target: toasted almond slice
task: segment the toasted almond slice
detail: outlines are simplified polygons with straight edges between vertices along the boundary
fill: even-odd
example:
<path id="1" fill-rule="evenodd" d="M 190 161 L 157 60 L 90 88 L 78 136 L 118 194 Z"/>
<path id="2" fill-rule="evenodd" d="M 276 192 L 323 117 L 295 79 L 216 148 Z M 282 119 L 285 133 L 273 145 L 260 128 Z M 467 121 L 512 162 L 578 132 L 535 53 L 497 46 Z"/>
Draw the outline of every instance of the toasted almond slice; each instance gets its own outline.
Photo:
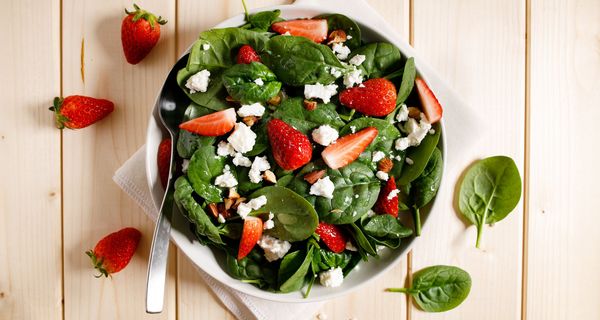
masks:
<path id="1" fill-rule="evenodd" d="M 324 176 L 326 172 L 326 170 L 317 170 L 313 171 L 304 175 L 304 180 L 308 182 L 308 183 L 312 185 L 313 184 L 318 180 Z"/>
<path id="2" fill-rule="evenodd" d="M 249 127 L 250 127 L 255 124 L 258 120 L 259 119 L 255 116 L 248 116 L 246 117 L 245 117 L 241 120 Z"/>
<path id="3" fill-rule="evenodd" d="M 317 107 L 317 103 L 318 102 L 306 99 L 303 102 L 304 108 L 309 111 L 312 111 L 316 109 Z"/>
<path id="4" fill-rule="evenodd" d="M 262 176 L 264 180 L 265 180 L 272 183 L 276 183 L 277 181 L 277 179 L 274 173 L 270 170 L 266 170 L 263 174 Z"/>
<path id="5" fill-rule="evenodd" d="M 347 36 L 344 30 L 338 29 L 340 30 L 336 30 L 332 31 L 328 37 L 328 40 L 327 44 L 330 45 L 334 43 L 342 43 L 346 41 L 347 40 Z"/>
<path id="6" fill-rule="evenodd" d="M 237 209 L 238 206 L 246 200 L 246 198 L 242 197 L 240 197 L 236 199 L 232 207 L 232 209 Z"/>
<path id="7" fill-rule="evenodd" d="M 235 200 L 239 198 L 240 198 L 240 196 L 237 192 L 236 188 L 230 188 L 228 198 Z"/>
<path id="8" fill-rule="evenodd" d="M 417 120 L 420 119 L 421 110 L 416 107 L 408 107 L 408 114 L 410 118 L 417 119 Z"/>
<path id="9" fill-rule="evenodd" d="M 267 103 L 274 106 L 278 106 L 280 103 L 282 99 L 281 95 L 279 93 L 268 100 L 267 99 Z"/>
<path id="10" fill-rule="evenodd" d="M 219 213 L 219 211 L 216 203 L 210 203 L 208 206 L 209 210 L 214 217 L 217 218 Z"/>
<path id="11" fill-rule="evenodd" d="M 229 210 L 233 205 L 235 201 L 234 199 L 229 198 L 225 198 L 224 201 L 224 205 L 226 210 Z"/>
<path id="12" fill-rule="evenodd" d="M 389 158 L 386 157 L 378 162 L 378 169 L 386 173 L 390 172 L 393 167 L 393 161 Z"/>

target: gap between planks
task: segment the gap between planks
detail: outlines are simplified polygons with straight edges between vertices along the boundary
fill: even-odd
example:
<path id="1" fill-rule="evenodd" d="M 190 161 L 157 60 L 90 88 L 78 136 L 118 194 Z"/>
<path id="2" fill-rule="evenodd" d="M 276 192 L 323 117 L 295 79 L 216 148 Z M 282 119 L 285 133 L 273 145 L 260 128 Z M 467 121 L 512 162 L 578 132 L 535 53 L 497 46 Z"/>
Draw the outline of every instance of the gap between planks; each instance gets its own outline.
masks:
<path id="1" fill-rule="evenodd" d="M 64 163 L 63 159 L 64 155 L 63 148 L 63 131 L 60 129 L 60 138 L 59 149 L 60 157 L 59 155 L 60 162 L 59 166 L 60 176 L 60 222 L 61 256 L 61 311 L 62 319 L 65 320 L 65 261 L 65 246 L 64 223 Z M 59 0 L 59 90 L 59 94 L 62 98 L 64 93 L 63 90 L 63 0 Z"/>
<path id="2" fill-rule="evenodd" d="M 414 0 L 409 0 L 408 5 L 409 27 L 409 44 L 414 47 Z M 411 249 L 407 255 L 407 278 L 405 282 L 406 287 L 412 285 L 412 266 L 413 250 Z M 406 293 L 406 320 L 412 320 L 412 314 L 411 295 Z"/>

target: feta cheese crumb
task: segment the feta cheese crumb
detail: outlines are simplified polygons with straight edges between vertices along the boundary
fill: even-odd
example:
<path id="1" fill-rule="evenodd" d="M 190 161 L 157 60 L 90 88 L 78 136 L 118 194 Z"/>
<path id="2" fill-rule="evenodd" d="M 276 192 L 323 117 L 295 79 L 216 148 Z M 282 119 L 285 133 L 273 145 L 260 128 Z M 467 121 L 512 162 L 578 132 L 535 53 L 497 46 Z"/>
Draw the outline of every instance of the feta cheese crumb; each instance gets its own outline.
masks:
<path id="1" fill-rule="evenodd" d="M 231 173 L 229 165 L 225 165 L 222 175 L 216 177 L 215 181 L 215 185 L 225 188 L 230 188 L 235 186 L 239 183 L 238 182 L 234 175 Z"/>
<path id="2" fill-rule="evenodd" d="M 376 177 L 381 180 L 386 181 L 390 178 L 389 177 L 388 173 L 381 171 L 377 171 L 376 173 Z"/>
<path id="3" fill-rule="evenodd" d="M 217 219 L 220 224 L 221 222 L 221 224 L 226 222 L 226 221 L 223 215 L 221 214 L 219 214 Z"/>
<path id="4" fill-rule="evenodd" d="M 372 210 L 371 209 L 367 211 L 367 217 L 372 217 L 376 215 L 376 213 Z"/>
<path id="5" fill-rule="evenodd" d="M 346 250 L 350 251 L 354 251 L 354 252 L 358 251 L 358 250 L 351 241 L 347 241 L 345 247 Z"/>
<path id="6" fill-rule="evenodd" d="M 236 152 L 235 151 L 235 150 L 231 144 L 226 142 L 227 141 L 221 141 L 217 146 L 217 155 L 222 156 L 234 156 Z"/>
<path id="7" fill-rule="evenodd" d="M 253 82 L 259 86 L 263 86 L 264 85 L 264 81 L 262 79 L 258 78 L 254 80 L 255 81 Z"/>
<path id="8" fill-rule="evenodd" d="M 202 45 L 202 49 L 205 51 L 209 50 L 211 46 L 209 45 L 211 44 L 205 43 L 203 44 Z"/>
<path id="9" fill-rule="evenodd" d="M 251 166 L 251 168 L 248 174 L 250 181 L 254 183 L 258 183 L 262 181 L 262 177 L 261 173 L 271 168 L 270 164 L 268 161 L 266 156 L 262 156 L 264 157 L 255 157 L 255 158 Z"/>
<path id="10" fill-rule="evenodd" d="M 361 84 L 363 80 L 362 75 L 362 70 L 356 68 L 351 71 L 345 74 L 343 80 L 343 84 L 347 87 L 345 88 L 350 88 L 358 84 Z"/>
<path id="11" fill-rule="evenodd" d="M 356 133 L 356 126 L 350 126 L 351 133 Z"/>
<path id="12" fill-rule="evenodd" d="M 312 136 L 313 140 L 323 146 L 327 146 L 335 142 L 339 138 L 339 134 L 337 130 L 328 125 L 322 125 L 316 129 L 312 130 Z"/>
<path id="13" fill-rule="evenodd" d="M 268 220 L 264 222 L 263 227 L 264 230 L 268 230 L 274 228 L 274 224 L 273 217 L 274 219 L 274 214 L 270 212 L 269 215 Z"/>
<path id="14" fill-rule="evenodd" d="M 408 165 L 413 165 L 414 163 L 414 162 L 411 158 L 407 157 L 406 156 L 405 161 Z"/>
<path id="15" fill-rule="evenodd" d="M 385 158 L 385 153 L 381 151 L 377 151 L 373 154 L 372 158 L 372 162 L 378 162 L 384 158 Z"/>
<path id="16" fill-rule="evenodd" d="M 268 235 L 262 235 L 260 240 L 256 243 L 264 250 L 264 255 L 266 259 L 270 262 L 275 261 L 284 257 L 286 253 L 290 250 L 291 244 L 287 241 L 278 239 Z"/>
<path id="17" fill-rule="evenodd" d="M 252 163 L 249 158 L 244 156 L 240 153 L 236 153 L 235 156 L 232 161 L 235 166 L 251 167 Z"/>
<path id="18" fill-rule="evenodd" d="M 323 271 L 323 272 L 319 273 L 319 278 L 321 285 L 325 286 L 326 287 L 336 287 L 340 286 L 343 282 L 344 277 L 343 274 L 342 268 L 338 267 Z"/>
<path id="19" fill-rule="evenodd" d="M 429 130 L 429 134 L 433 135 L 434 133 L 435 135 L 435 128 L 434 130 L 433 128 Z"/>
<path id="20" fill-rule="evenodd" d="M 252 210 L 257 210 L 259 209 L 267 203 L 267 199 L 265 195 L 258 197 L 251 200 L 246 203 L 242 203 L 238 205 L 237 212 L 242 218 L 243 219 L 245 219 Z"/>
<path id="21" fill-rule="evenodd" d="M 347 46 L 343 45 L 343 43 L 334 43 L 332 47 L 332 50 L 336 55 L 338 59 L 343 60 L 347 59 L 351 51 L 350 50 Z"/>
<path id="22" fill-rule="evenodd" d="M 359 198 L 359 194 L 355 194 L 354 197 L 354 198 L 358 199 Z"/>
<path id="23" fill-rule="evenodd" d="M 351 35 L 347 35 L 346 39 L 349 40 L 351 40 L 353 37 Z"/>
<path id="24" fill-rule="evenodd" d="M 288 31 L 287 31 L 283 34 L 281 35 L 285 36 L 291 36 L 291 33 Z"/>
<path id="25" fill-rule="evenodd" d="M 364 55 L 358 54 L 354 56 L 348 61 L 348 62 L 353 65 L 358 66 L 362 64 L 366 59 L 366 56 Z"/>
<path id="26" fill-rule="evenodd" d="M 404 131 L 408 132 L 408 136 L 397 139 L 395 143 L 395 148 L 401 151 L 411 146 L 418 146 L 422 141 L 428 133 L 431 128 L 431 124 L 425 118 L 424 114 L 421 114 L 421 120 L 417 123 L 416 119 L 409 118 L 404 127 Z"/>
<path id="27" fill-rule="evenodd" d="M 262 117 L 265 111 L 265 108 L 262 104 L 258 103 L 254 103 L 250 105 L 242 105 L 237 111 L 238 116 L 243 118 L 244 117 L 251 116 Z"/>
<path id="28" fill-rule="evenodd" d="M 390 191 L 387 197 L 388 200 L 391 200 L 399 194 L 400 190 L 396 189 Z"/>
<path id="29" fill-rule="evenodd" d="M 255 144 L 256 138 L 256 134 L 247 126 L 243 123 L 236 123 L 235 128 L 233 132 L 227 139 L 227 140 L 237 152 L 243 153 L 251 151 Z"/>
<path id="30" fill-rule="evenodd" d="M 185 86 L 189 89 L 191 94 L 198 92 L 206 92 L 210 81 L 210 71 L 204 69 L 193 75 L 187 79 Z"/>
<path id="31" fill-rule="evenodd" d="M 403 122 L 408 120 L 409 112 L 406 104 L 402 104 L 400 108 L 396 117 L 396 120 L 399 122 Z"/>
<path id="32" fill-rule="evenodd" d="M 334 198 L 333 197 L 333 193 L 335 189 L 335 186 L 328 176 L 327 175 L 326 177 L 319 179 L 311 186 L 309 194 L 313 195 L 320 196 L 330 199 Z"/>
<path id="33" fill-rule="evenodd" d="M 337 94 L 337 90 L 338 86 L 335 84 L 325 85 L 317 83 L 313 85 L 305 85 L 304 94 L 306 99 L 317 98 L 321 99 L 325 103 L 330 103 L 331 97 Z"/>
<path id="34" fill-rule="evenodd" d="M 336 78 L 338 78 L 342 76 L 342 72 L 338 69 L 334 67 L 333 67 L 329 69 L 329 73 L 335 77 Z"/>
<path id="35" fill-rule="evenodd" d="M 184 159 L 182 163 L 182 172 L 185 173 L 187 172 L 189 164 L 190 161 L 188 159 Z"/>

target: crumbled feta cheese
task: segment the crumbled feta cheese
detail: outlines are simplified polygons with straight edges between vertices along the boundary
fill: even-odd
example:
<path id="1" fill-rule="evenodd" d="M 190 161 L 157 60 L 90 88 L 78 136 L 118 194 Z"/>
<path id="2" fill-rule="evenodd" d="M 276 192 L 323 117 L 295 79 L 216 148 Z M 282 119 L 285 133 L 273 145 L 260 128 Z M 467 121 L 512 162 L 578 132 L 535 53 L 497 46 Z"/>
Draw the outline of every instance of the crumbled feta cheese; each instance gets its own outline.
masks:
<path id="1" fill-rule="evenodd" d="M 413 165 L 414 163 L 414 162 L 411 158 L 407 157 L 406 156 L 405 161 L 408 165 Z"/>
<path id="2" fill-rule="evenodd" d="M 226 221 L 223 215 L 221 214 L 219 214 L 217 219 L 220 224 L 221 222 L 221 224 L 226 222 Z"/>
<path id="3" fill-rule="evenodd" d="M 237 211 L 238 215 L 244 219 L 245 219 L 252 210 L 257 210 L 259 209 L 267 203 L 267 199 L 265 195 L 258 197 L 251 200 L 246 203 L 240 203 L 238 206 Z"/>
<path id="4" fill-rule="evenodd" d="M 395 141 L 395 148 L 400 151 L 405 150 L 410 146 L 410 142 L 409 138 L 405 137 L 401 137 Z"/>
<path id="5" fill-rule="evenodd" d="M 264 251 L 264 255 L 266 259 L 270 262 L 275 261 L 284 257 L 286 253 L 290 250 L 291 244 L 287 241 L 278 239 L 268 235 L 263 234 L 260 239 L 257 243 Z"/>
<path id="6" fill-rule="evenodd" d="M 291 36 L 291 33 L 288 31 L 287 31 L 281 35 L 285 36 Z"/>
<path id="7" fill-rule="evenodd" d="M 185 86 L 189 89 L 191 94 L 198 92 L 206 92 L 210 81 L 210 71 L 204 69 L 193 75 L 187 79 Z"/>
<path id="8" fill-rule="evenodd" d="M 263 227 L 264 230 L 268 230 L 274 228 L 274 224 L 273 217 L 274 219 L 274 214 L 270 212 L 268 220 L 264 222 Z"/>
<path id="9" fill-rule="evenodd" d="M 345 247 L 346 250 L 351 251 L 358 251 L 358 250 L 351 241 L 347 241 Z"/>
<path id="10" fill-rule="evenodd" d="M 434 133 L 435 135 L 435 128 L 434 130 L 433 128 L 429 130 L 429 134 L 433 135 Z"/>
<path id="11" fill-rule="evenodd" d="M 237 152 L 243 153 L 251 151 L 255 144 L 257 135 L 247 126 L 243 123 L 236 123 L 235 128 L 233 132 L 227 139 L 227 140 Z"/>
<path id="12" fill-rule="evenodd" d="M 395 143 L 395 148 L 401 151 L 411 146 L 418 146 L 428 133 L 431 128 L 431 124 L 425 118 L 424 114 L 421 114 L 421 120 L 417 123 L 416 119 L 409 118 L 404 127 L 404 131 L 406 131 L 408 135 L 404 137 L 397 139 Z"/>
<path id="13" fill-rule="evenodd" d="M 234 156 L 236 152 L 235 151 L 235 150 L 231 144 L 226 142 L 227 141 L 221 141 L 217 146 L 217 155 L 222 156 Z"/>
<path id="14" fill-rule="evenodd" d="M 313 195 L 320 196 L 330 199 L 334 198 L 333 197 L 333 193 L 335 189 L 335 186 L 328 176 L 327 175 L 326 177 L 319 179 L 311 186 L 309 194 Z"/>
<path id="15" fill-rule="evenodd" d="M 400 190 L 396 189 L 390 191 L 387 197 L 388 200 L 391 200 L 399 194 Z"/>
<path id="16" fill-rule="evenodd" d="M 306 99 L 317 98 L 321 99 L 325 103 L 330 103 L 331 97 L 337 94 L 337 90 L 338 86 L 335 84 L 325 85 L 317 83 L 313 85 L 306 84 L 304 90 L 304 94 Z"/>
<path id="17" fill-rule="evenodd" d="M 202 48 L 204 51 L 209 50 L 211 46 L 209 45 L 211 44 L 205 43 L 203 45 L 202 43 Z"/>
<path id="18" fill-rule="evenodd" d="M 351 51 L 350 50 L 347 46 L 343 45 L 343 43 L 334 43 L 332 47 L 332 50 L 336 55 L 338 59 L 343 60 L 347 59 L 347 58 Z"/>
<path id="19" fill-rule="evenodd" d="M 366 57 L 365 55 L 358 54 L 354 56 L 348 61 L 348 62 L 353 65 L 358 66 L 362 64 L 365 61 Z"/>
<path id="20" fill-rule="evenodd" d="M 262 156 L 264 157 L 255 157 L 248 175 L 249 175 L 250 181 L 254 183 L 258 183 L 262 180 L 262 176 L 261 173 L 271 168 L 270 164 L 268 161 L 266 156 Z"/>
<path id="21" fill-rule="evenodd" d="M 377 151 L 373 154 L 372 158 L 372 162 L 378 162 L 384 158 L 385 158 L 385 153 L 381 151 Z"/>
<path id="22" fill-rule="evenodd" d="M 381 180 L 386 181 L 390 178 L 389 177 L 388 173 L 381 171 L 377 171 L 376 173 L 376 177 L 380 179 Z"/>
<path id="23" fill-rule="evenodd" d="M 367 211 L 367 217 L 372 217 L 376 215 L 376 213 L 372 210 L 371 209 Z"/>
<path id="24" fill-rule="evenodd" d="M 328 125 L 322 125 L 316 129 L 312 130 L 312 136 L 313 140 L 323 146 L 327 146 L 335 142 L 339 138 L 339 134 L 337 130 Z"/>
<path id="25" fill-rule="evenodd" d="M 259 86 L 263 86 L 264 85 L 264 81 L 262 79 L 258 78 L 254 80 L 255 81 L 253 82 Z"/>
<path id="26" fill-rule="evenodd" d="M 346 39 L 349 40 L 351 40 L 353 37 L 351 35 L 347 35 Z"/>
<path id="27" fill-rule="evenodd" d="M 335 77 L 336 78 L 338 78 L 342 76 L 342 72 L 338 69 L 334 67 L 333 67 L 329 69 L 329 73 Z"/>
<path id="28" fill-rule="evenodd" d="M 243 118 L 244 117 L 251 116 L 262 117 L 265 111 L 265 108 L 262 104 L 258 103 L 254 103 L 250 105 L 242 105 L 237 111 L 238 116 Z"/>
<path id="29" fill-rule="evenodd" d="M 350 126 L 351 133 L 356 133 L 356 126 Z"/>
<path id="30" fill-rule="evenodd" d="M 336 287 L 340 286 L 343 282 L 344 277 L 343 274 L 342 268 L 338 267 L 336 267 L 319 273 L 319 278 L 321 285 L 325 286 L 326 287 Z"/>
<path id="31" fill-rule="evenodd" d="M 343 84 L 348 88 L 352 87 L 358 84 L 361 84 L 363 80 L 362 75 L 362 70 L 356 68 L 351 71 L 345 74 L 343 80 Z"/>
<path id="32" fill-rule="evenodd" d="M 355 194 L 354 197 L 355 198 L 357 198 L 355 199 L 359 198 L 359 194 Z"/>
<path id="33" fill-rule="evenodd" d="M 399 122 L 403 122 L 408 120 L 409 113 L 406 104 L 402 104 L 400 108 L 396 117 L 396 120 Z"/>
<path id="34" fill-rule="evenodd" d="M 251 167 L 252 163 L 249 158 L 244 156 L 240 153 L 236 153 L 235 156 L 232 161 L 235 166 Z"/>
<path id="35" fill-rule="evenodd" d="M 216 177 L 215 181 L 215 185 L 220 186 L 218 187 L 230 188 L 235 186 L 239 183 L 238 182 L 234 175 L 231 173 L 229 165 L 225 165 L 222 175 Z"/>
<path id="36" fill-rule="evenodd" d="M 185 173 L 187 172 L 189 164 L 190 161 L 188 159 L 184 159 L 182 163 L 182 172 Z"/>

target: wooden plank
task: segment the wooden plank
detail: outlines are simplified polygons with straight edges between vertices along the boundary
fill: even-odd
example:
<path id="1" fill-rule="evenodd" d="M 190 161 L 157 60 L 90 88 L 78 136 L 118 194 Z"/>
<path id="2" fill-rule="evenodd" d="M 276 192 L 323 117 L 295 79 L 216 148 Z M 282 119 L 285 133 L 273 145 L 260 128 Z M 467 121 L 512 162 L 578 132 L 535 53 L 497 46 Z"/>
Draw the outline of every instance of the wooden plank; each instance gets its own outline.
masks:
<path id="1" fill-rule="evenodd" d="M 60 319 L 62 314 L 61 197 L 60 174 L 60 131 L 54 127 L 52 115 L 47 108 L 52 105 L 52 98 L 60 93 L 60 4 L 58 0 L 40 2 L 27 0 L 14 2 L 4 2 L 0 11 L 0 37 L 3 43 L 0 53 L 0 95 L 3 101 L 0 119 L 0 218 L 0 319 Z"/>
<path id="2" fill-rule="evenodd" d="M 412 269 L 416 271 L 427 266 L 441 264 L 456 265 L 468 271 L 473 278 L 473 286 L 468 300 L 455 310 L 441 314 L 428 314 L 413 308 L 411 319 L 518 319 L 521 312 L 521 290 L 523 214 L 520 206 L 507 218 L 493 227 L 486 227 L 481 250 L 475 248 L 476 231 L 474 227 L 465 225 L 453 208 L 454 188 L 462 171 L 475 159 L 500 154 L 512 156 L 523 174 L 524 153 L 525 75 L 525 2 L 516 0 L 474 1 L 414 1 L 414 46 L 422 55 L 461 96 L 487 120 L 487 133 L 474 132 L 473 136 L 485 134 L 481 144 L 471 150 L 466 150 L 460 159 L 447 159 L 457 164 L 456 169 L 445 172 L 444 185 L 436 199 L 442 205 L 425 227 L 421 240 L 414 249 Z M 448 148 L 462 148 L 459 144 Z"/>
<path id="3" fill-rule="evenodd" d="M 175 58 L 174 36 L 175 1 L 146 0 L 140 1 L 139 5 L 172 21 L 161 27 L 162 34 L 159 43 L 145 60 L 134 66 L 127 64 L 121 49 L 120 29 L 124 6 L 131 8 L 131 2 L 63 0 L 63 83 L 65 96 L 75 93 L 108 98 L 115 103 L 115 111 L 105 120 L 89 128 L 77 131 L 65 131 L 63 139 L 64 219 L 65 319 L 174 319 L 176 315 L 175 266 L 175 253 L 171 261 L 166 296 L 166 309 L 162 314 L 152 316 L 145 314 L 145 292 L 147 260 L 154 224 L 112 181 L 112 175 L 145 141 L 147 122 L 157 94 Z M 140 229 L 143 235 L 139 249 L 127 268 L 111 278 L 96 279 L 84 251 L 90 249 L 102 236 L 126 226 L 132 226 Z"/>
<path id="4" fill-rule="evenodd" d="M 571 1 L 561 0 L 551 1 L 531 0 L 530 47 L 530 114 L 529 147 L 530 154 L 529 187 L 528 268 L 525 311 L 528 319 L 600 319 L 599 293 L 596 289 L 600 284 L 600 253 L 598 246 L 600 235 L 597 228 L 600 193 L 596 183 L 600 178 L 600 171 L 596 170 L 599 146 L 597 129 L 597 122 L 600 117 L 600 93 L 598 84 L 600 80 L 600 1 Z"/>

